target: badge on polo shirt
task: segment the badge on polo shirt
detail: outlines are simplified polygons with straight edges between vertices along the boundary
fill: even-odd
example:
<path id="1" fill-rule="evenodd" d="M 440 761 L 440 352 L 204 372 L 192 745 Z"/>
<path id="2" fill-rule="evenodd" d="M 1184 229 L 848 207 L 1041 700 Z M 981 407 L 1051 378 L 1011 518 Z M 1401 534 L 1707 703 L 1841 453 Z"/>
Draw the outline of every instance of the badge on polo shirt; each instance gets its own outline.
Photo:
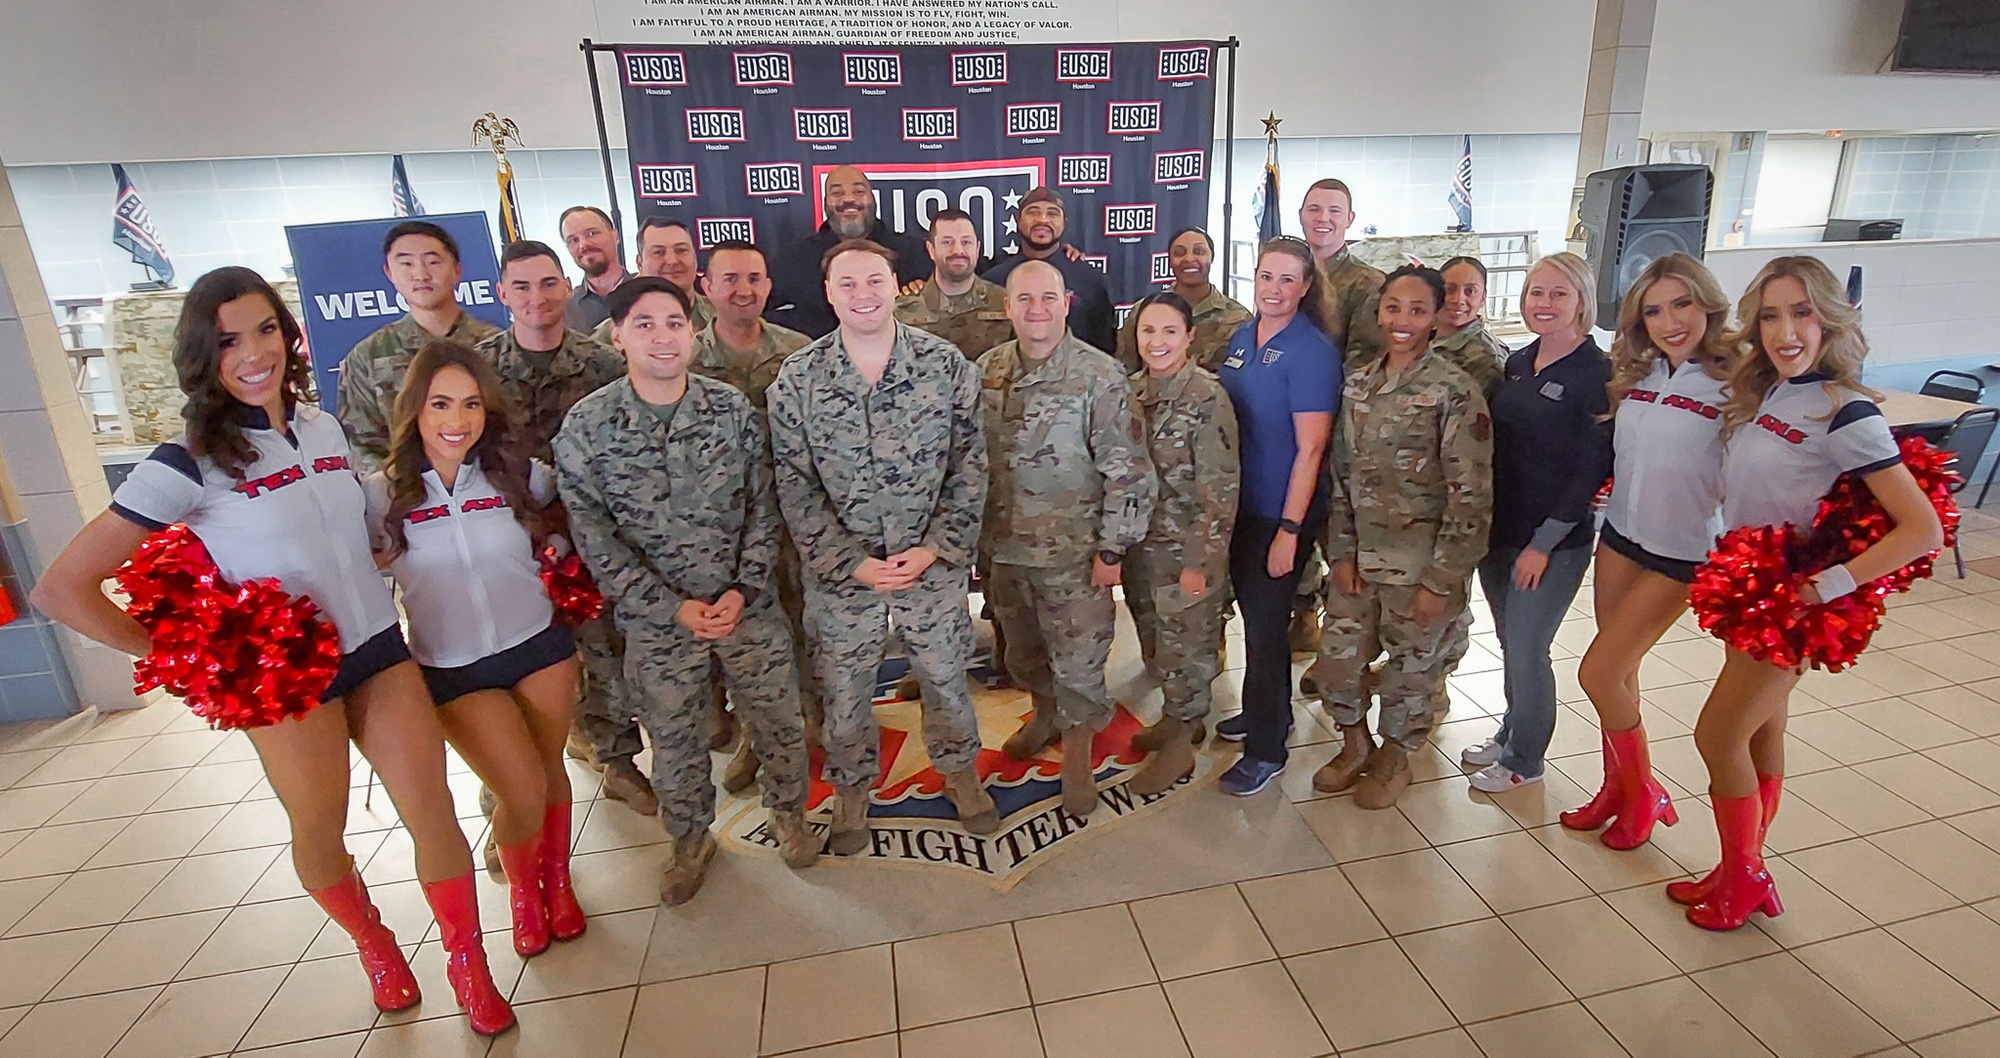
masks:
<path id="1" fill-rule="evenodd" d="M 1270 347 L 1265 350 L 1262 357 L 1262 363 L 1268 366 L 1275 363 L 1283 354 L 1283 350 L 1275 347 Z"/>
<path id="2" fill-rule="evenodd" d="M 1224 362 L 1224 366 L 1233 369 L 1241 369 L 1245 364 L 1244 349 L 1239 347 L 1232 349 Z"/>
<path id="3" fill-rule="evenodd" d="M 1560 401 L 1565 391 L 1563 386 L 1560 382 L 1551 380 L 1545 383 L 1539 391 L 1544 397 L 1553 401 Z"/>

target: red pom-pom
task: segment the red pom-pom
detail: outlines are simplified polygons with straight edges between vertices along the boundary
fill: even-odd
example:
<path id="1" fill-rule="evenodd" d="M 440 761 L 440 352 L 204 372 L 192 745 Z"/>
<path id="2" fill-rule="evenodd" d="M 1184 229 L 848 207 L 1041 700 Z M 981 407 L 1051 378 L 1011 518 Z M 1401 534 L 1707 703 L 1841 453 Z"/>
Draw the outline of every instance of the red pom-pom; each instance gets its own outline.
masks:
<path id="1" fill-rule="evenodd" d="M 558 557 L 554 547 L 544 547 L 538 555 L 542 579 L 555 608 L 557 619 L 572 627 L 579 626 L 597 618 L 603 613 L 604 599 L 578 554 L 574 552 Z"/>
<path id="2" fill-rule="evenodd" d="M 214 728 L 226 730 L 266 726 L 311 711 L 337 672 L 341 654 L 337 631 L 309 599 L 287 595 L 274 579 L 255 579 L 233 588 L 223 580 L 197 536 L 178 524 L 149 537 L 116 576 L 121 589 L 131 598 L 127 610 L 148 631 L 154 649 L 135 664 L 135 686 L 141 693 L 159 686 L 178 696 Z"/>

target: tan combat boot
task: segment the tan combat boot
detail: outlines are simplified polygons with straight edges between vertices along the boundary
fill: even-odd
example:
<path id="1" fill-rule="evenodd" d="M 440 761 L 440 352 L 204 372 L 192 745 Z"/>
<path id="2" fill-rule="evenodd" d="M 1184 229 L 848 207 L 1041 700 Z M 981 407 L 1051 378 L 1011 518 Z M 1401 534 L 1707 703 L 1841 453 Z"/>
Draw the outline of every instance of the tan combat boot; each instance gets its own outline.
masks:
<path id="1" fill-rule="evenodd" d="M 1321 609 L 1316 603 L 1296 612 L 1289 629 L 1290 649 L 1294 656 L 1313 656 L 1318 653 L 1321 635 Z"/>
<path id="2" fill-rule="evenodd" d="M 714 725 L 710 733 L 709 750 L 718 752 L 727 749 L 737 737 L 737 718 L 728 709 L 726 688 L 719 682 L 711 682 L 710 701 Z"/>
<path id="3" fill-rule="evenodd" d="M 781 857 L 788 867 L 798 869 L 810 867 L 815 864 L 819 854 L 819 841 L 806 825 L 802 810 L 773 808 L 770 812 L 770 829 L 777 841 Z"/>
<path id="4" fill-rule="evenodd" d="M 984 788 L 974 768 L 969 767 L 944 774 L 946 796 L 953 803 L 962 826 L 967 832 L 975 834 L 989 834 L 998 829 L 999 818 L 994 801 Z"/>
<path id="5" fill-rule="evenodd" d="M 630 760 L 613 761 L 604 767 L 603 793 L 606 797 L 622 802 L 641 816 L 654 817 L 658 812 L 658 800 L 649 780 Z"/>
<path id="6" fill-rule="evenodd" d="M 717 851 L 717 843 L 712 833 L 705 829 L 689 839 L 674 839 L 672 856 L 664 873 L 660 897 L 662 903 L 668 906 L 680 905 L 692 899 L 702 886 L 708 865 Z"/>
<path id="7" fill-rule="evenodd" d="M 1195 761 L 1194 749 L 1196 732 L 1201 728 L 1199 723 L 1192 725 L 1174 718 L 1165 718 L 1147 732 L 1162 731 L 1164 740 L 1153 748 L 1152 756 L 1128 784 L 1133 793 L 1150 796 L 1165 791 L 1178 783 L 1192 772 Z M 1140 742 L 1135 737 L 1134 746 Z"/>
<path id="8" fill-rule="evenodd" d="M 1062 736 L 1063 758 L 1061 767 L 1062 803 L 1065 810 L 1080 818 L 1088 816 L 1098 805 L 1097 789 L 1091 765 L 1093 732 L 1089 725 L 1079 725 L 1064 731 Z"/>
<path id="9" fill-rule="evenodd" d="M 1340 725 L 1338 730 L 1344 739 L 1341 748 L 1336 756 L 1313 775 L 1313 788 L 1319 792 L 1332 794 L 1343 792 L 1353 787 L 1359 779 L 1371 756 L 1374 746 L 1366 721 L 1354 726 Z"/>
<path id="10" fill-rule="evenodd" d="M 747 736 L 738 742 L 735 752 L 723 771 L 722 784 L 725 791 L 731 794 L 739 793 L 756 781 L 760 765 L 751 750 L 750 740 Z"/>
<path id="11" fill-rule="evenodd" d="M 600 772 L 604 771 L 604 765 L 597 760 L 594 748 L 579 727 L 573 725 L 566 738 L 565 752 L 568 757 L 579 761 L 594 770 Z"/>
<path id="12" fill-rule="evenodd" d="M 870 843 L 868 822 L 869 794 L 867 788 L 836 788 L 832 823 L 828 841 L 828 852 L 839 855 L 853 855 L 864 851 Z"/>
<path id="13" fill-rule="evenodd" d="M 1354 788 L 1354 802 L 1358 807 L 1369 810 L 1380 810 L 1393 806 L 1403 790 L 1409 785 L 1412 776 L 1405 749 L 1393 743 L 1385 743 L 1372 754 L 1366 769 Z"/>
<path id="14" fill-rule="evenodd" d="M 1157 751 L 1185 736 L 1192 747 L 1199 747 L 1207 736 L 1206 724 L 1200 720 L 1190 722 L 1164 716 L 1161 720 L 1145 729 L 1132 739 L 1132 747 L 1149 753 Z"/>
<path id="15" fill-rule="evenodd" d="M 1056 740 L 1057 734 L 1054 718 L 1054 704 L 1052 700 L 1035 698 L 1033 716 L 1013 735 L 1008 738 L 1003 746 L 1003 752 L 1017 760 L 1030 760 Z"/>

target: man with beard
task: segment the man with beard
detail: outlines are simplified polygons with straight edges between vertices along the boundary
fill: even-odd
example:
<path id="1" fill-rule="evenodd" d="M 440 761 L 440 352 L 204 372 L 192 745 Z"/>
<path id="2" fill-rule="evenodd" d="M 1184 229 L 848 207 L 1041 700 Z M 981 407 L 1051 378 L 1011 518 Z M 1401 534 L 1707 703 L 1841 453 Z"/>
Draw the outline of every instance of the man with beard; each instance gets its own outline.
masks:
<path id="1" fill-rule="evenodd" d="M 690 323 L 697 331 L 706 325 L 714 316 L 714 306 L 697 288 L 698 270 L 694 239 L 686 223 L 673 217 L 657 214 L 644 217 L 639 227 L 636 275 L 665 279 L 681 291 L 692 305 Z M 593 330 L 590 337 L 607 346 L 611 344 L 611 322 L 608 318 Z"/>
<path id="2" fill-rule="evenodd" d="M 772 285 L 766 319 L 817 339 L 835 328 L 837 321 L 827 301 L 821 263 L 827 252 L 843 240 L 865 238 L 894 252 L 894 271 L 898 289 L 929 276 L 933 269 L 920 239 L 890 230 L 878 217 L 870 179 L 857 167 L 845 165 L 833 169 L 826 178 L 823 194 L 825 221 L 814 234 L 801 240 L 771 259 Z"/>
<path id="3" fill-rule="evenodd" d="M 1028 260 L 1045 260 L 1060 272 L 1071 298 L 1068 319 L 1070 333 L 1105 353 L 1116 353 L 1116 320 L 1103 271 L 1069 251 L 1062 241 L 1066 226 L 1063 201 L 1057 192 L 1047 187 L 1036 187 L 1022 198 L 1016 215 L 1022 251 L 995 261 L 983 274 L 987 280 L 1002 285 L 1015 267 Z"/>
<path id="4" fill-rule="evenodd" d="M 980 253 L 977 229 L 969 213 L 950 207 L 937 213 L 931 220 L 925 246 L 935 269 L 917 292 L 898 297 L 895 313 L 899 321 L 946 339 L 959 348 L 969 359 L 976 360 L 986 351 L 1013 338 L 1012 328 L 1007 316 L 1004 289 L 975 275 Z"/>
<path id="5" fill-rule="evenodd" d="M 576 287 L 570 299 L 566 314 L 568 329 L 588 333 L 609 318 L 605 297 L 630 275 L 622 264 L 618 234 L 608 214 L 594 206 L 580 205 L 568 208 L 560 215 L 559 228 L 571 258 L 584 273 L 584 283 Z"/>

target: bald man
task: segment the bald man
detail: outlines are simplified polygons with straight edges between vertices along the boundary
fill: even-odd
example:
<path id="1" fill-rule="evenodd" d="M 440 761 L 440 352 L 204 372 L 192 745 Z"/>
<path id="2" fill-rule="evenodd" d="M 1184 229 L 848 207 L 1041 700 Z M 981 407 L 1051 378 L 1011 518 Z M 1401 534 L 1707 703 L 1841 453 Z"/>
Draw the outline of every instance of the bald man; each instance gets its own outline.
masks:
<path id="1" fill-rule="evenodd" d="M 771 257 L 772 289 L 764 316 L 772 322 L 818 339 L 833 330 L 837 322 L 826 296 L 821 264 L 826 252 L 846 239 L 865 238 L 892 251 L 898 288 L 930 277 L 933 267 L 920 235 L 908 235 L 890 230 L 877 216 L 877 205 L 869 178 L 857 167 L 845 165 L 834 168 L 825 179 L 823 199 L 824 222 L 815 233 Z"/>

